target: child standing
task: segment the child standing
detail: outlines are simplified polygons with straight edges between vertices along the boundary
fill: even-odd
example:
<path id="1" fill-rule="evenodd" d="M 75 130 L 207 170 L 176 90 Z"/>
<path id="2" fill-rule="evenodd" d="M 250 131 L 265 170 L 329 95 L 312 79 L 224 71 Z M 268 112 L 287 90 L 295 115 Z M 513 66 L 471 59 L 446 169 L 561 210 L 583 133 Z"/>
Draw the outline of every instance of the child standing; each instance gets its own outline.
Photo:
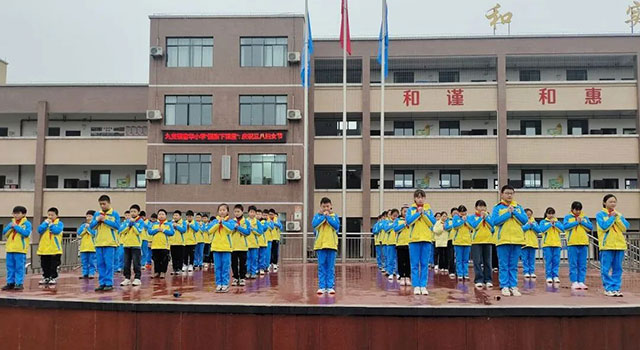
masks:
<path id="1" fill-rule="evenodd" d="M 254 205 L 248 207 L 248 213 L 249 217 L 246 221 L 251 231 L 251 235 L 247 239 L 248 246 L 247 263 L 248 278 L 253 279 L 257 278 L 258 270 L 259 272 L 258 261 L 259 256 L 258 252 L 260 245 L 259 245 L 261 234 L 261 226 L 258 218 L 257 217 L 257 209 Z"/>
<path id="2" fill-rule="evenodd" d="M 221 292 L 226 293 L 229 289 L 229 273 L 231 262 L 231 253 L 233 249 L 231 235 L 236 227 L 236 221 L 229 217 L 229 209 L 227 204 L 221 204 L 218 208 L 218 215 L 214 221 L 210 231 L 212 238 L 211 248 L 214 253 L 215 276 L 216 292 Z"/>
<path id="3" fill-rule="evenodd" d="M 146 216 L 146 212 L 141 210 L 139 215 L 143 221 L 144 227 L 143 233 L 141 235 L 142 244 L 141 245 L 141 269 L 146 270 L 147 261 L 150 257 L 149 240 L 148 230 L 149 222 Z"/>
<path id="4" fill-rule="evenodd" d="M 196 245 L 194 259 L 194 270 L 202 270 L 204 253 L 204 245 L 205 241 L 204 236 L 204 228 L 202 220 L 202 216 L 199 212 L 195 217 L 196 222 L 198 226 L 198 230 L 196 233 Z"/>
<path id="5" fill-rule="evenodd" d="M 121 282 L 120 286 L 126 286 L 130 285 L 137 286 L 141 286 L 141 256 L 142 236 L 145 232 L 145 224 L 143 219 L 139 216 L 140 208 L 137 204 L 133 204 L 130 208 L 130 218 L 125 223 L 125 227 L 121 234 L 121 241 L 124 246 L 124 259 L 123 274 L 125 279 Z M 132 268 L 134 272 L 134 278 L 131 282 L 131 272 Z"/>
<path id="6" fill-rule="evenodd" d="M 112 209 L 110 199 L 108 195 L 101 195 L 98 200 L 101 210 L 96 212 L 91 223 L 90 227 L 96 230 L 95 242 L 96 250 L 96 256 L 99 279 L 99 285 L 94 291 L 109 291 L 113 289 L 113 270 L 115 251 L 119 244 L 117 238 L 119 231 L 120 216 L 116 211 Z"/>
<path id="7" fill-rule="evenodd" d="M 283 226 L 280 220 L 277 212 L 276 212 L 274 208 L 270 209 L 270 214 L 274 227 L 272 231 L 272 236 L 271 259 L 271 265 L 273 272 L 278 272 L 279 247 Z"/>
<path id="8" fill-rule="evenodd" d="M 152 268 L 152 250 L 151 246 L 152 238 L 153 238 L 149 233 L 153 224 L 157 222 L 158 220 L 157 213 L 152 213 L 148 220 L 146 222 L 146 235 L 148 239 L 147 252 L 147 260 L 144 262 L 146 271 L 147 270 L 151 270 Z"/>
<path id="9" fill-rule="evenodd" d="M 470 256 L 472 236 L 473 229 L 467 219 L 467 209 L 464 205 L 460 205 L 458 209 L 459 215 L 454 215 L 452 220 L 453 224 L 452 229 L 454 230 L 453 243 L 455 252 L 456 266 L 456 273 L 459 281 L 465 280 L 469 280 L 469 269 L 468 265 Z"/>
<path id="10" fill-rule="evenodd" d="M 394 226 L 395 222 L 399 215 L 398 209 L 393 209 L 389 211 L 390 213 L 389 218 L 387 222 L 386 233 L 387 231 L 386 243 L 388 260 L 387 258 L 387 269 L 388 277 L 389 281 L 393 281 L 394 274 L 399 278 L 397 266 L 398 266 L 397 253 L 396 246 L 397 238 L 397 234 Z"/>
<path id="11" fill-rule="evenodd" d="M 563 223 L 567 236 L 567 245 L 570 270 L 571 289 L 589 289 L 585 282 L 587 267 L 587 259 L 589 240 L 587 234 L 593 230 L 593 225 L 588 217 L 585 216 L 582 211 L 582 205 L 579 201 L 574 201 L 571 206 L 571 213 L 565 216 Z"/>
<path id="12" fill-rule="evenodd" d="M 319 288 L 316 294 L 321 295 L 325 293 L 335 294 L 335 262 L 338 244 L 338 232 L 340 228 L 340 219 L 338 215 L 333 212 L 331 200 L 327 197 L 323 197 L 320 202 L 320 211 L 314 215 L 312 222 L 315 237 L 314 250 L 316 251 L 318 263 L 318 278 Z"/>
<path id="13" fill-rule="evenodd" d="M 233 275 L 232 285 L 237 286 L 244 286 L 246 282 L 245 281 L 247 266 L 248 239 L 247 236 L 251 234 L 250 228 L 244 217 L 244 207 L 238 203 L 234 208 L 234 212 L 235 228 L 231 234 L 233 250 L 231 254 L 231 264 Z"/>
<path id="14" fill-rule="evenodd" d="M 449 265 L 448 269 L 450 278 L 455 280 L 456 276 L 457 266 L 456 261 L 455 248 L 453 242 L 453 238 L 457 231 L 454 227 L 454 218 L 459 217 L 459 212 L 457 207 L 455 207 L 450 210 L 450 217 L 445 221 L 444 226 L 444 230 L 448 232 L 447 253 L 448 261 Z"/>
<path id="15" fill-rule="evenodd" d="M 4 228 L 2 233 L 6 240 L 6 258 L 7 284 L 1 288 L 3 291 L 10 290 L 22 290 L 25 271 L 26 258 L 30 245 L 29 237 L 32 230 L 32 225 L 26 218 L 27 209 L 22 206 L 17 206 L 12 209 L 13 220 Z"/>
<path id="16" fill-rule="evenodd" d="M 401 210 L 401 216 L 397 218 L 394 224 L 394 231 L 397 232 L 396 246 L 397 254 L 398 269 L 400 285 L 405 286 L 411 285 L 410 274 L 411 271 L 410 266 L 409 247 L 410 235 L 410 231 L 406 224 L 406 220 L 405 220 L 408 207 L 404 206 Z"/>
<path id="17" fill-rule="evenodd" d="M 448 274 L 448 257 L 447 248 L 449 232 L 444 229 L 444 225 L 447 219 L 447 212 L 438 213 L 438 218 L 434 226 L 433 230 L 435 238 L 435 263 L 438 268 L 437 272 Z"/>
<path id="18" fill-rule="evenodd" d="M 93 279 L 96 271 L 96 253 L 94 241 L 96 231 L 90 227 L 91 222 L 95 213 L 94 209 L 86 212 L 86 222 L 80 225 L 77 231 L 77 235 L 81 238 L 80 249 L 80 254 L 82 265 L 83 274 L 79 279 Z"/>
<path id="19" fill-rule="evenodd" d="M 491 256 L 493 241 L 493 237 L 494 227 L 490 215 L 488 215 L 486 202 L 482 200 L 478 200 L 475 204 L 476 213 L 468 218 L 468 222 L 473 229 L 472 238 L 472 253 L 474 269 L 474 280 L 476 288 L 482 288 L 486 286 L 487 290 L 493 288 L 492 279 L 492 260 Z"/>
<path id="20" fill-rule="evenodd" d="M 377 242 L 380 250 L 380 260 L 381 264 L 380 271 L 385 274 L 387 274 L 385 269 L 386 265 L 386 254 L 387 254 L 385 241 L 387 234 L 386 235 L 387 225 L 388 211 L 385 210 L 381 215 L 378 226 Z"/>
<path id="21" fill-rule="evenodd" d="M 556 283 L 561 283 L 558 274 L 560 260 L 561 246 L 561 235 L 564 231 L 564 228 L 561 222 L 559 222 L 555 216 L 555 212 L 554 208 L 550 207 L 545 210 L 545 218 L 540 222 L 539 227 L 540 231 L 542 234 L 543 252 L 545 263 L 546 282 L 549 284 Z"/>
<path id="22" fill-rule="evenodd" d="M 521 255 L 523 263 L 523 271 L 525 279 L 531 278 L 536 279 L 537 277 L 535 273 L 535 254 L 539 246 L 538 235 L 540 232 L 538 224 L 533 216 L 533 211 L 528 208 L 525 211 L 529 221 L 522 227 L 525 235 L 525 243 L 522 248 Z"/>
<path id="23" fill-rule="evenodd" d="M 209 218 L 208 214 L 202 214 L 202 233 L 204 241 L 203 258 L 203 265 L 205 270 L 207 270 L 209 266 L 212 262 L 211 247 L 211 238 L 209 232 L 211 224 Z"/>
<path id="24" fill-rule="evenodd" d="M 130 220 L 130 211 L 126 210 L 124 213 L 124 220 L 120 224 L 119 233 L 117 237 L 118 242 L 118 246 L 116 250 L 116 254 L 114 260 L 114 271 L 117 273 L 121 273 L 124 267 L 124 245 L 121 238 L 122 232 L 125 229 L 127 220 Z"/>
<path id="25" fill-rule="evenodd" d="M 174 235 L 175 232 L 171 223 L 167 221 L 167 211 L 161 208 L 157 213 L 158 220 L 152 223 L 149 233 L 151 237 L 151 246 L 154 269 L 154 278 L 164 279 L 167 270 L 170 247 L 170 237 Z"/>
<path id="26" fill-rule="evenodd" d="M 64 225 L 58 217 L 58 209 L 54 207 L 48 209 L 47 213 L 47 217 L 38 228 L 38 232 L 40 237 L 37 253 L 40 256 L 43 273 L 43 280 L 40 281 L 40 284 L 45 284 L 55 285 L 58 274 L 57 269 L 61 262 L 62 248 L 62 236 Z"/>
<path id="27" fill-rule="evenodd" d="M 262 211 L 258 210 L 257 213 L 257 217 L 261 227 L 259 241 L 258 259 L 258 263 L 259 273 L 261 276 L 265 274 L 265 270 L 268 264 L 268 244 L 266 236 L 269 228 L 264 219 Z"/>
<path id="28" fill-rule="evenodd" d="M 171 274 L 176 275 L 182 272 L 186 272 L 186 266 L 183 265 L 184 261 L 185 242 L 184 235 L 187 229 L 186 223 L 182 219 L 182 212 L 179 210 L 175 210 L 173 214 L 173 221 L 171 224 L 174 230 L 174 235 L 169 238 L 170 243 L 171 247 L 171 255 L 172 265 L 173 269 Z"/>
<path id="29" fill-rule="evenodd" d="M 621 286 L 623 269 L 622 264 L 627 246 L 624 234 L 629 228 L 630 224 L 622 214 L 615 209 L 617 205 L 617 199 L 615 195 L 611 194 L 607 194 L 603 199 L 603 209 L 596 214 L 596 219 L 600 252 L 601 270 L 601 275 L 605 291 L 605 295 L 611 297 L 622 297 Z"/>
<path id="30" fill-rule="evenodd" d="M 199 227 L 198 223 L 194 219 L 194 213 L 191 209 L 186 212 L 186 220 L 185 224 L 187 229 L 184 235 L 184 242 L 185 244 L 184 248 L 183 267 L 183 271 L 192 272 L 194 268 L 195 262 L 195 250 L 197 242 L 196 237 Z"/>
<path id="31" fill-rule="evenodd" d="M 433 248 L 432 244 L 433 236 L 432 228 L 436 222 L 435 217 L 429 205 L 425 203 L 426 195 L 424 191 L 419 189 L 414 192 L 414 202 L 408 210 L 406 222 L 410 229 L 410 237 L 409 248 L 411 268 L 411 279 L 414 290 L 414 295 L 428 295 L 427 285 L 428 283 L 428 270 L 429 256 L 432 252 Z"/>

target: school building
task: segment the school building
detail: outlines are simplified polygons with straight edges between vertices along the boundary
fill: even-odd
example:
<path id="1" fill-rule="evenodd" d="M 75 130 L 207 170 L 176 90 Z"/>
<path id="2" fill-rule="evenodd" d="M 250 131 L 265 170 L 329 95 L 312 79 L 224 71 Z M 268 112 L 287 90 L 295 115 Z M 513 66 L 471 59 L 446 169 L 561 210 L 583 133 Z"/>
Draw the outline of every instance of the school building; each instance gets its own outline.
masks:
<path id="1" fill-rule="evenodd" d="M 310 169 L 303 169 L 303 89 L 300 83 L 300 53 L 303 48 L 304 16 L 150 16 L 149 85 L 13 84 L 0 85 L 0 221 L 6 224 L 13 205 L 24 205 L 39 217 L 50 206 L 58 206 L 68 228 L 76 228 L 87 209 L 97 209 L 97 197 L 106 192 L 120 212 L 133 203 L 142 203 L 148 212 L 162 208 L 214 212 L 219 203 L 257 204 L 258 208 L 276 208 L 290 225 L 289 231 L 297 231 L 302 217 L 303 172 L 310 171 L 310 212 L 314 212 L 321 197 L 331 197 L 336 211 L 347 216 L 347 231 L 368 232 L 373 218 L 379 214 L 379 185 L 385 186 L 385 209 L 411 203 L 413 189 L 424 188 L 432 208 L 443 211 L 464 203 L 470 209 L 478 198 L 495 204 L 499 185 L 510 183 L 517 188 L 516 200 L 540 216 L 548 205 L 564 215 L 573 199 L 582 201 L 589 216 L 596 214 L 606 193 L 616 193 L 620 208 L 637 231 L 640 224 L 638 109 L 640 97 L 638 65 L 640 38 L 632 35 L 512 36 L 392 38 L 389 49 L 389 73 L 386 81 L 384 126 L 380 122 L 381 78 L 376 39 L 354 39 L 352 55 L 347 59 L 347 165 L 347 208 L 341 208 L 342 54 L 338 38 L 314 40 L 310 94 L 309 137 Z M 380 130 L 385 134 L 384 177 L 380 178 Z"/>

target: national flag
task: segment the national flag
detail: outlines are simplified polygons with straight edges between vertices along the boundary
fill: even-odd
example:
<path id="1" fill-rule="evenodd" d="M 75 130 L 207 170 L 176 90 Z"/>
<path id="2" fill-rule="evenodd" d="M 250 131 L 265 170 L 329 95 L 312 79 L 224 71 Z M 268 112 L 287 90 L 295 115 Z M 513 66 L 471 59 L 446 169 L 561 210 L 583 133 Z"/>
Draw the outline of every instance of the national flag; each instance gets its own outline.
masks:
<path id="1" fill-rule="evenodd" d="M 389 46 L 388 23 L 388 9 L 386 0 L 383 0 L 383 9 L 382 20 L 379 37 L 379 45 L 377 58 L 377 62 L 382 65 L 384 59 L 384 77 L 386 78 L 388 75 L 388 60 Z M 382 57 L 383 46 L 384 44 L 384 57 Z"/>
<path id="2" fill-rule="evenodd" d="M 311 62 L 310 58 L 314 51 L 311 28 L 309 12 L 308 11 L 307 0 L 305 3 L 305 26 L 306 24 L 305 39 L 304 37 L 305 42 L 304 44 L 307 50 L 303 49 L 303 53 L 301 69 L 301 79 L 303 87 L 309 86 L 310 76 L 310 69 L 307 69 L 311 66 L 310 62 Z"/>
<path id="3" fill-rule="evenodd" d="M 348 13 L 348 4 L 347 0 L 342 0 L 342 8 L 341 10 L 342 16 L 340 33 L 340 37 L 341 47 L 351 56 L 351 46 L 350 33 Z"/>

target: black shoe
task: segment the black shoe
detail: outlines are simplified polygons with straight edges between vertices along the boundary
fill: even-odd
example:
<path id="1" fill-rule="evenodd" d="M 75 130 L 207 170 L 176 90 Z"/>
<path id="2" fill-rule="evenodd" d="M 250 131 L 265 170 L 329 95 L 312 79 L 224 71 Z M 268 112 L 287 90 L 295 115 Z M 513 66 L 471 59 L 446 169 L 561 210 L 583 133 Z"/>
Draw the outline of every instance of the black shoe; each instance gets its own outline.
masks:
<path id="1" fill-rule="evenodd" d="M 100 291 L 104 291 L 105 287 L 104 285 L 100 285 L 99 287 L 95 288 L 94 292 L 95 291 L 97 292 Z"/>
<path id="2" fill-rule="evenodd" d="M 94 276 L 90 276 L 87 278 L 91 279 L 94 279 Z"/>
<path id="3" fill-rule="evenodd" d="M 6 291 L 6 290 L 10 290 L 14 289 L 15 285 L 14 283 L 11 283 L 7 284 L 1 288 L 1 290 Z"/>
<path id="4" fill-rule="evenodd" d="M 103 291 L 109 291 L 113 290 L 113 286 L 104 286 L 103 289 Z"/>
<path id="5" fill-rule="evenodd" d="M 13 289 L 16 290 L 23 290 L 24 288 L 22 284 L 16 284 Z"/>
<path id="6" fill-rule="evenodd" d="M 88 279 L 88 275 L 84 275 L 82 276 L 77 277 L 80 279 Z"/>

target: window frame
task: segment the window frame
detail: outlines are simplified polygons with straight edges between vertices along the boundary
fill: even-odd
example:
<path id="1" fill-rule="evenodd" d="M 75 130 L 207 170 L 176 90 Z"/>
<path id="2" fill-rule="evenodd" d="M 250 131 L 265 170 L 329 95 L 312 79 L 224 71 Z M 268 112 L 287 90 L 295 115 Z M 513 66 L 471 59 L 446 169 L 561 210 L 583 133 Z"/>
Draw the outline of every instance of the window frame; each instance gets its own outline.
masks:
<path id="1" fill-rule="evenodd" d="M 97 170 L 91 170 L 90 173 L 90 188 L 111 188 L 111 170 L 104 169 L 99 169 Z M 106 174 L 107 176 L 107 186 L 102 186 L 100 185 L 101 181 L 101 176 Z M 91 186 L 95 183 L 93 181 L 94 177 L 94 174 L 97 174 L 97 185 L 95 186 Z"/>
<path id="2" fill-rule="evenodd" d="M 575 128 L 579 127 L 583 130 L 581 135 L 588 135 L 589 133 L 589 123 L 588 119 L 568 119 L 567 122 L 567 131 L 568 135 L 577 135 L 573 133 L 573 128 Z"/>
<path id="3" fill-rule="evenodd" d="M 178 185 L 182 186 L 187 185 L 212 185 L 212 162 L 213 158 L 210 153 L 164 153 L 162 158 L 163 162 L 163 185 Z M 191 164 L 199 164 L 199 183 L 191 183 L 191 178 L 196 175 L 191 174 L 192 169 Z M 184 170 L 186 165 L 187 174 L 186 175 L 187 180 L 184 184 L 180 180 L 179 176 L 186 176 L 183 174 L 179 174 L 181 171 L 180 166 Z M 208 179 L 203 182 L 203 175 L 205 169 L 208 169 Z M 173 168 L 168 173 L 167 168 L 167 164 L 173 164 Z M 191 158 L 196 156 L 200 157 L 199 158 L 198 162 L 192 161 Z M 186 155 L 186 159 L 182 158 Z"/>
<path id="4" fill-rule="evenodd" d="M 285 94 L 275 94 L 273 95 L 239 95 L 238 101 L 239 125 L 242 126 L 285 126 L 288 124 L 287 113 L 289 106 L 289 96 Z M 265 118 L 268 112 L 267 108 L 271 108 L 272 105 L 273 110 L 274 124 L 265 124 Z M 257 116 L 253 116 L 254 108 L 258 108 L 261 109 L 260 116 L 261 123 L 257 124 L 253 123 Z M 243 120 L 243 112 L 247 107 L 251 114 Z M 279 111 L 284 105 L 284 115 L 280 116 Z M 275 99 L 273 103 L 266 101 L 272 98 Z M 284 122 L 279 125 L 279 117 Z M 245 123 L 248 117 L 249 124 Z M 262 102 L 257 101 L 262 98 Z"/>
<path id="5" fill-rule="evenodd" d="M 439 123 L 439 136 L 460 136 L 461 134 L 460 125 L 460 121 L 458 120 L 451 120 L 453 121 L 445 120 L 440 120 Z M 443 126 L 444 123 L 457 123 L 457 128 L 451 127 L 450 126 L 444 127 Z M 451 130 L 457 130 L 457 134 L 453 135 L 451 134 Z M 446 135 L 441 132 L 444 130 L 448 130 L 448 132 Z"/>
<path id="6" fill-rule="evenodd" d="M 591 188 L 591 181 L 590 170 L 588 169 L 570 169 L 569 172 L 569 188 L 575 188 L 580 189 Z M 573 174 L 577 174 L 578 176 L 578 185 L 574 186 L 571 181 L 571 175 Z M 582 187 L 581 182 L 582 184 L 581 178 L 585 173 L 587 176 L 587 185 Z"/>
<path id="7" fill-rule="evenodd" d="M 393 74 L 393 83 L 396 84 L 410 84 L 415 83 L 415 72 L 413 71 L 402 70 L 400 71 L 394 71 Z"/>
<path id="8" fill-rule="evenodd" d="M 413 170 L 394 170 L 394 189 L 411 189 L 415 188 L 415 171 Z M 397 181 L 395 176 L 402 175 L 402 186 L 397 186 Z M 405 185 L 407 180 L 406 176 L 411 176 L 411 186 L 409 187 Z"/>
<path id="9" fill-rule="evenodd" d="M 278 186 L 287 185 L 288 182 L 286 178 L 286 174 L 288 161 L 288 155 L 285 153 L 270 153 L 266 154 L 258 153 L 238 153 L 238 184 L 244 186 L 250 186 L 254 185 L 261 186 L 267 185 L 268 186 Z M 262 164 L 262 183 L 252 183 L 254 164 Z M 273 180 L 275 178 L 274 173 L 274 164 L 284 164 L 284 166 L 280 165 L 283 169 L 282 179 L 282 183 L 274 183 Z M 244 171 L 246 164 L 249 164 L 250 173 L 247 180 L 243 180 Z M 264 176 L 265 172 L 266 164 L 270 164 L 271 172 L 270 177 Z M 273 156 L 274 160 L 270 162 L 264 160 L 265 157 L 270 157 Z M 250 158 L 261 156 L 263 160 L 259 161 Z M 271 179 L 271 183 L 265 183 L 265 179 L 269 178 Z M 277 158 L 284 156 L 284 161 L 278 161 Z M 249 157 L 249 161 L 242 161 L 244 157 Z"/>
<path id="10" fill-rule="evenodd" d="M 438 71 L 438 83 L 455 83 L 460 82 L 460 71 L 456 70 L 441 70 L 443 71 Z M 443 78 L 448 76 L 449 75 L 454 78 L 452 79 L 443 79 Z"/>
<path id="11" fill-rule="evenodd" d="M 521 69 L 523 70 L 519 70 L 519 81 L 528 81 L 526 82 L 533 81 L 541 81 L 541 71 L 538 69 Z M 531 79 L 531 73 L 537 73 L 537 79 Z M 523 77 L 527 77 L 524 80 Z"/>
<path id="12" fill-rule="evenodd" d="M 536 189 L 540 189 L 544 188 L 543 175 L 543 171 L 540 169 L 521 169 L 521 174 L 522 188 L 531 189 L 531 188 Z M 527 174 L 533 174 L 538 175 L 539 173 L 540 179 L 540 186 L 526 186 L 526 183 L 525 178 Z M 535 179 L 534 177 L 534 181 L 535 183 Z"/>
<path id="13" fill-rule="evenodd" d="M 135 188 L 146 188 L 146 174 L 145 170 L 136 170 L 135 173 Z M 144 180 L 144 186 L 139 186 L 138 178 L 141 174 Z"/>
<path id="14" fill-rule="evenodd" d="M 439 175 L 439 187 L 442 189 L 460 189 L 462 185 L 461 171 L 459 170 L 440 170 Z M 458 177 L 458 186 L 443 186 L 443 175 L 450 175 L 448 176 L 457 175 Z M 453 182 L 451 178 L 449 180 L 450 183 Z"/>
<path id="15" fill-rule="evenodd" d="M 166 37 L 165 42 L 166 52 L 165 63 L 165 67 L 170 68 L 212 68 L 214 65 L 214 51 L 215 41 L 213 36 L 205 36 L 201 37 L 197 36 L 191 37 Z M 187 65 L 181 65 L 180 58 L 181 48 L 186 48 L 188 61 Z M 205 47 L 208 51 L 210 47 L 211 56 L 211 65 L 204 65 L 205 53 Z M 196 48 L 199 48 L 200 60 L 199 58 L 200 65 L 195 65 Z M 175 47 L 175 65 L 170 65 L 172 58 L 174 49 Z M 179 43 L 183 40 L 188 40 L 188 43 Z M 198 39 L 202 44 L 197 44 Z M 176 43 L 172 43 L 174 39 Z M 211 44 L 208 43 L 210 39 Z"/>
<path id="16" fill-rule="evenodd" d="M 394 132 L 393 130 L 394 136 L 414 136 L 415 130 L 415 122 L 412 120 L 402 120 L 398 121 L 394 121 Z M 398 134 L 398 130 L 402 130 L 402 134 Z M 409 130 L 409 134 L 407 133 Z"/>
<path id="17" fill-rule="evenodd" d="M 638 179 L 636 178 L 625 178 L 625 189 L 627 190 L 631 190 L 638 189 Z M 635 182 L 635 187 L 632 187 L 631 184 L 634 180 Z"/>
<path id="18" fill-rule="evenodd" d="M 239 66 L 242 68 L 284 68 L 288 67 L 288 48 L 289 40 L 288 36 L 257 36 L 253 37 L 240 37 L 239 46 Z M 282 65 L 274 65 L 274 60 L 276 53 L 276 47 L 280 50 L 284 47 Z M 248 47 L 251 47 L 251 62 L 249 65 L 245 65 L 244 54 L 244 49 Z M 257 50 L 262 47 L 260 57 L 263 64 L 257 64 L 254 62 L 255 56 L 254 50 Z M 266 60 L 269 50 L 271 57 L 271 65 L 266 64 L 267 60 Z M 266 43 L 269 40 L 275 40 L 275 43 L 271 44 Z M 256 43 L 255 41 L 258 41 L 262 39 L 262 43 Z M 246 43 L 246 41 L 254 41 L 253 43 Z M 284 39 L 285 43 L 278 42 Z"/>
<path id="19" fill-rule="evenodd" d="M 541 120 L 534 120 L 529 119 L 525 120 L 520 120 L 520 134 L 524 136 L 539 136 L 542 134 Z M 533 128 L 535 128 L 535 135 L 526 135 L 526 131 L 528 127 L 527 125 L 528 123 L 532 123 L 534 124 Z"/>
<path id="20" fill-rule="evenodd" d="M 213 95 L 164 95 L 164 116 L 163 121 L 165 126 L 211 126 L 213 122 Z M 199 124 L 191 122 L 192 106 L 199 106 L 199 113 L 200 117 Z M 186 108 L 186 123 L 177 123 L 179 109 L 183 109 Z M 173 106 L 173 121 L 170 125 L 168 115 L 168 107 Z M 206 112 L 207 105 L 209 109 L 209 115 L 205 117 Z M 196 98 L 200 101 L 195 101 Z M 187 101 L 180 101 L 185 99 Z M 185 107 L 178 107 L 180 106 L 187 106 Z"/>
<path id="21" fill-rule="evenodd" d="M 587 81 L 588 79 L 588 73 L 587 69 L 567 69 L 566 72 L 566 81 Z M 574 76 L 570 76 L 570 74 L 577 74 Z M 580 74 L 580 76 L 578 76 L 578 71 Z M 584 73 L 583 77 L 582 73 Z M 580 78 L 584 77 L 584 79 Z"/>

